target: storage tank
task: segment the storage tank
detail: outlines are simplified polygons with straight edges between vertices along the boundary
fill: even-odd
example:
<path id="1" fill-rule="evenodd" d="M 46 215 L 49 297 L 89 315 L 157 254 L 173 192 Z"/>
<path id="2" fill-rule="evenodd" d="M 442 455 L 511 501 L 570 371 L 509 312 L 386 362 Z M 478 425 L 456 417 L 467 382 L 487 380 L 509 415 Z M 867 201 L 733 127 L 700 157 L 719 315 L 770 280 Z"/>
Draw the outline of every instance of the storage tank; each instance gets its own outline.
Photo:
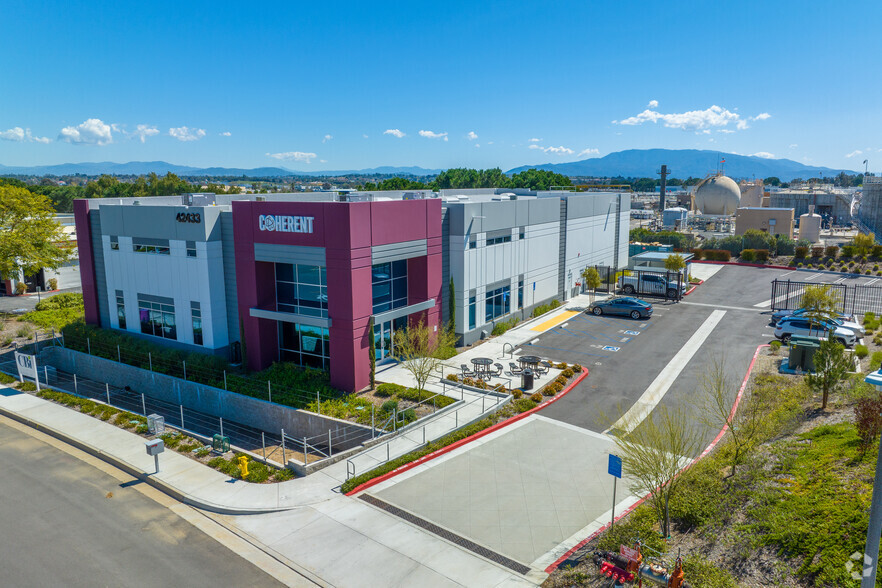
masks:
<path id="1" fill-rule="evenodd" d="M 695 193 L 695 206 L 705 215 L 734 215 L 736 210 L 739 206 L 741 195 L 741 190 L 734 180 L 726 176 L 718 175 L 708 179 L 701 183 Z"/>
<path id="2" fill-rule="evenodd" d="M 687 209 L 680 207 L 671 207 L 673 208 L 668 208 L 663 211 L 663 226 L 668 227 L 677 227 L 678 225 L 685 228 L 687 215 L 688 213 Z"/>
<path id="3" fill-rule="evenodd" d="M 813 243 L 820 243 L 821 221 L 821 216 L 814 213 L 814 205 L 809 205 L 809 212 L 800 216 L 799 221 L 799 238 L 808 240 Z"/>
<path id="4" fill-rule="evenodd" d="M 762 180 L 757 180 L 750 182 L 742 181 L 740 185 L 741 196 L 740 197 L 740 207 L 763 207 L 764 185 Z"/>

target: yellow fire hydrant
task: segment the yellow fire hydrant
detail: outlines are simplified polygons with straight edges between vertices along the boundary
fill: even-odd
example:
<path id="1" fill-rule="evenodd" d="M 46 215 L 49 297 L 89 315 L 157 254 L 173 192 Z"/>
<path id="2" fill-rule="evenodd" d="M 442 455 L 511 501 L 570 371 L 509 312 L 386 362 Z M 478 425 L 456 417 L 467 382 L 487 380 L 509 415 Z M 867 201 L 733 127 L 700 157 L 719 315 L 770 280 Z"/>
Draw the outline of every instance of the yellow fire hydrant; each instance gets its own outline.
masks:
<path id="1" fill-rule="evenodd" d="M 242 455 L 238 457 L 239 469 L 240 467 L 241 475 L 244 478 L 248 476 L 248 456 Z"/>

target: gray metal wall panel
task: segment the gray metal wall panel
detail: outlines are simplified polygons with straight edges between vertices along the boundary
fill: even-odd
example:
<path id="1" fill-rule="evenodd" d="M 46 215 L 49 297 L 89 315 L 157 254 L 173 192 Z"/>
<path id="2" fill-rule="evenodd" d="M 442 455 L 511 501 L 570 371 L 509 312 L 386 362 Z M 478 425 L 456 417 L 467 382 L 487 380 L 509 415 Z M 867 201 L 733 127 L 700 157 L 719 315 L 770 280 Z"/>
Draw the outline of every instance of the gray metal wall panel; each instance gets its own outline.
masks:
<path id="1" fill-rule="evenodd" d="M 427 241 L 424 239 L 411 241 L 375 246 L 371 247 L 372 264 L 376 264 L 389 262 L 416 257 L 427 256 Z"/>
<path id="2" fill-rule="evenodd" d="M 138 301 L 150 302 L 162 304 L 170 305 L 174 306 L 175 302 L 173 298 L 144 294 L 140 293 L 136 293 L 136 297 Z"/>
<path id="3" fill-rule="evenodd" d="M 529 222 L 526 224 L 533 225 L 554 222 L 560 222 L 560 206 L 561 198 L 545 198 L 527 201 L 528 206 Z"/>
<path id="4" fill-rule="evenodd" d="M 449 245 L 450 219 L 449 209 L 443 206 L 441 223 L 442 229 L 442 309 L 441 314 L 443 323 L 448 323 L 451 319 L 449 310 L 450 306 L 450 281 L 451 277 L 450 270 L 450 249 Z"/>
<path id="5" fill-rule="evenodd" d="M 559 199 L 559 212 L 560 232 L 558 260 L 558 295 L 562 300 L 566 300 L 565 291 L 566 267 L 567 214 L 567 199 Z"/>
<path id="6" fill-rule="evenodd" d="M 240 331 L 236 283 L 235 250 L 233 235 L 233 221 L 231 212 L 223 212 L 220 219 L 222 239 L 223 268 L 224 278 L 224 290 L 226 302 L 228 336 L 231 343 L 240 340 Z"/>
<path id="7" fill-rule="evenodd" d="M 256 261 L 279 263 L 303 264 L 323 266 L 326 266 L 326 252 L 324 247 L 312 247 L 276 244 L 254 243 L 255 257 Z"/>
<path id="8" fill-rule="evenodd" d="M 93 259 L 95 271 L 96 288 L 100 326 L 106 328 L 110 328 L 110 317 L 109 304 L 107 298 L 107 285 L 102 236 L 102 227 L 100 210 L 91 210 L 89 214 L 91 225 Z"/>
<path id="9" fill-rule="evenodd" d="M 98 208 L 102 214 L 102 224 L 105 234 L 138 237 L 146 233 L 152 238 L 159 239 L 202 241 L 217 240 L 221 238 L 221 230 L 218 220 L 222 209 L 214 206 L 202 207 L 171 206 L 167 205 L 152 206 L 147 204 L 138 206 L 107 204 L 103 205 L 99 204 Z M 200 223 L 181 222 L 177 220 L 177 213 L 200 214 Z"/>
<path id="10" fill-rule="evenodd" d="M 300 324 L 325 328 L 331 328 L 332 323 L 330 318 L 325 318 L 302 315 L 255 308 L 249 308 L 249 315 L 256 318 L 261 318 L 279 321 L 283 322 Z"/>

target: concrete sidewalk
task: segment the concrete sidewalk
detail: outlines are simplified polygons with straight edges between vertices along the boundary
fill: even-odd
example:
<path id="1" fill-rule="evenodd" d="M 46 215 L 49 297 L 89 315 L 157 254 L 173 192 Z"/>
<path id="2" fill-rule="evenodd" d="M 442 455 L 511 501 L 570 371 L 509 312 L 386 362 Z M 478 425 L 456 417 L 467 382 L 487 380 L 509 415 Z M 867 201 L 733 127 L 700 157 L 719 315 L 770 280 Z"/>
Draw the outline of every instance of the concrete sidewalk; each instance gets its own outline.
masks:
<path id="1" fill-rule="evenodd" d="M 154 474 L 153 458 L 146 455 L 144 438 L 79 412 L 0 385 L 0 414 L 34 427 L 114 465 L 188 504 L 227 515 L 226 520 L 240 532 L 273 549 L 305 571 L 330 585 L 349 586 L 398 586 L 421 585 L 444 586 L 534 586 L 522 576 L 374 507 L 339 493 L 339 485 L 345 477 L 345 461 L 304 478 L 276 484 L 253 484 L 236 480 L 172 451 L 160 455 L 160 473 Z"/>

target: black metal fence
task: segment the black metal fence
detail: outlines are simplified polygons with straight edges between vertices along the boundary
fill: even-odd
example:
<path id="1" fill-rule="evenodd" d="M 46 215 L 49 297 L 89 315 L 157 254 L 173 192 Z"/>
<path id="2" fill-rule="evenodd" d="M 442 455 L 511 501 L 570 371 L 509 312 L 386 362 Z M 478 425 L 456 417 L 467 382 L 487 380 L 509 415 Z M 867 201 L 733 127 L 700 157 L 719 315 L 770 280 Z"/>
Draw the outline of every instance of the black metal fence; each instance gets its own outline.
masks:
<path id="1" fill-rule="evenodd" d="M 868 285 L 851 285 L 843 283 L 823 283 L 801 282 L 775 279 L 771 285 L 771 310 L 789 310 L 801 308 L 806 288 L 810 286 L 826 286 L 839 303 L 839 312 L 861 315 L 867 312 L 882 313 L 882 286 Z"/>
<path id="2" fill-rule="evenodd" d="M 619 292 L 627 295 L 657 297 L 673 300 L 680 300 L 685 292 L 686 281 L 683 273 L 656 268 L 626 269 L 619 269 L 608 266 L 593 266 L 598 273 L 601 282 L 595 292 L 600 293 L 613 294 Z M 581 282 L 582 292 L 589 292 L 583 277 Z"/>

